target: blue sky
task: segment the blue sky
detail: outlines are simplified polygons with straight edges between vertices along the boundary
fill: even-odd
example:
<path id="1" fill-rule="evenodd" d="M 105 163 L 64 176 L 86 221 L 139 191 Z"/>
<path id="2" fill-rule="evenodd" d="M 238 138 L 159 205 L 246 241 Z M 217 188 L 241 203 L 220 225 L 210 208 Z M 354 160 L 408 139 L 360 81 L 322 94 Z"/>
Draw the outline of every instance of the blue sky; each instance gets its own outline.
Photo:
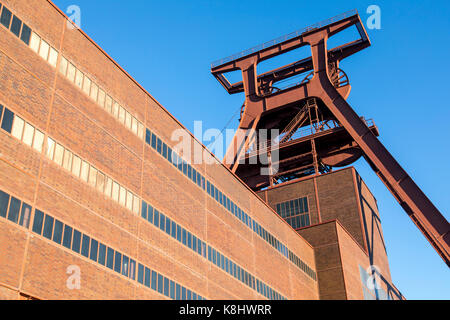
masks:
<path id="1" fill-rule="evenodd" d="M 159 1 L 53 0 L 64 11 L 72 3 L 80 6 L 82 15 L 81 28 L 192 132 L 195 120 L 202 120 L 204 128 L 223 128 L 243 102 L 243 95 L 228 95 L 210 73 L 211 62 L 352 9 L 358 9 L 364 23 L 369 16 L 366 12 L 368 6 L 374 4 L 381 8 L 381 30 L 368 30 L 373 46 L 345 60 L 341 65 L 349 77 L 353 88 L 348 101 L 359 115 L 374 119 L 380 131 L 380 139 L 444 215 L 450 221 L 450 171 L 448 167 L 450 155 L 450 129 L 447 122 L 450 117 L 448 76 L 450 72 L 449 55 L 450 5 L 448 1 L 383 1 L 286 1 L 246 1 L 238 0 L 216 1 Z M 408 299 L 450 299 L 450 271 L 363 159 L 354 165 L 378 200 L 392 276 L 395 284 Z M 238 124 L 236 117 L 228 127 L 236 128 Z"/>

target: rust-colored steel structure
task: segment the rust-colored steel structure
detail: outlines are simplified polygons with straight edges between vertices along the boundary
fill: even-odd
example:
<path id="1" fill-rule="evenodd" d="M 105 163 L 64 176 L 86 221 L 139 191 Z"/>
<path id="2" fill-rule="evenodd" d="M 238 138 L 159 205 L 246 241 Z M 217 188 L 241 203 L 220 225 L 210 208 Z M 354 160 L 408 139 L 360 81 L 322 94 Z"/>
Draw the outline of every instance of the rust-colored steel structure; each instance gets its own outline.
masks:
<path id="1" fill-rule="evenodd" d="M 346 100 L 351 89 L 347 75 L 339 67 L 340 61 L 370 46 L 369 38 L 357 11 L 353 10 L 322 22 L 213 63 L 211 72 L 230 94 L 245 92 L 245 102 L 242 109 L 239 129 L 235 135 L 224 159 L 225 164 L 255 191 L 278 183 L 308 175 L 329 172 L 332 168 L 348 165 L 363 156 L 410 217 L 446 263 L 450 267 L 450 227 L 449 223 L 378 139 L 378 128 L 372 123 L 357 115 Z M 258 75 L 256 66 L 261 62 L 304 46 L 311 46 L 311 56 L 274 70 Z M 356 27 L 361 38 L 329 50 L 327 49 L 327 39 L 351 27 Z M 261 176 L 260 170 L 263 165 L 254 160 L 263 154 L 269 157 L 275 151 L 279 154 L 276 163 L 268 163 L 276 166 L 278 171 Z M 257 141 L 256 133 L 261 129 L 271 129 L 278 128 L 281 133 L 278 137 L 268 136 L 266 141 Z M 243 81 L 232 84 L 228 81 L 224 74 L 238 70 L 242 71 Z M 278 87 L 280 81 L 304 74 L 303 80 L 285 88 Z M 280 142 L 274 144 L 275 139 Z"/>

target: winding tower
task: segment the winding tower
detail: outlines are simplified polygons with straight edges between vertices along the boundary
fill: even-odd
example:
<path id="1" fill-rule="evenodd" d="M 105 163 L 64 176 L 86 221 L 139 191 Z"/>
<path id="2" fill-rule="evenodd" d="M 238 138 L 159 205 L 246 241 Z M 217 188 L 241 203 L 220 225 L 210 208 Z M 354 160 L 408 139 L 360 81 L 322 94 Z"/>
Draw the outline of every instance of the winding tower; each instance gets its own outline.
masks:
<path id="1" fill-rule="evenodd" d="M 245 93 L 245 101 L 241 111 L 240 124 L 224 159 L 224 163 L 250 187 L 257 192 L 309 176 L 317 176 L 351 164 L 363 156 L 419 229 L 446 263 L 450 266 L 450 226 L 448 222 L 377 138 L 379 133 L 374 122 L 358 115 L 347 102 L 351 87 L 348 76 L 340 67 L 340 61 L 370 46 L 371 42 L 357 11 L 353 10 L 213 63 L 211 71 L 214 76 L 230 94 Z M 259 63 L 308 45 L 311 50 L 311 56 L 258 75 L 257 68 Z M 358 39 L 334 48 L 327 48 L 328 39 L 351 27 L 356 28 L 359 35 Z M 231 84 L 225 75 L 234 71 L 242 71 L 242 81 Z M 296 78 L 300 80 L 287 86 L 280 85 L 287 80 Z M 268 129 L 264 135 L 259 134 L 263 129 Z M 278 129 L 274 135 L 272 129 Z"/>

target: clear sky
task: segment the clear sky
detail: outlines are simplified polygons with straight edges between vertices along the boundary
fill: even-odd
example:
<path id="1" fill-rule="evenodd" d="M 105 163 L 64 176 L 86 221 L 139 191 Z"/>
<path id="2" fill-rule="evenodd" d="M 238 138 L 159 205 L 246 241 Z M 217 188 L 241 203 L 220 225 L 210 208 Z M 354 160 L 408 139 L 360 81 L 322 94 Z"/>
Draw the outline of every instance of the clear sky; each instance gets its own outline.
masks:
<path id="1" fill-rule="evenodd" d="M 374 119 L 379 128 L 381 141 L 446 217 L 450 221 L 450 128 L 448 122 L 450 115 L 449 64 L 450 42 L 450 2 L 445 0 L 433 1 L 385 1 L 377 0 L 339 1 L 237 0 L 215 1 L 159 1 L 53 0 L 64 12 L 69 5 L 76 4 L 81 8 L 81 28 L 92 38 L 166 108 L 192 132 L 195 120 L 203 120 L 203 128 L 223 128 L 243 102 L 243 95 L 228 95 L 210 73 L 211 62 L 352 9 L 358 9 L 364 23 L 370 15 L 365 12 L 369 5 L 378 5 L 381 10 L 381 30 L 368 30 L 373 46 L 345 60 L 341 65 L 348 75 L 352 86 L 349 102 L 359 115 Z M 450 299 L 450 271 L 363 159 L 354 164 L 377 199 L 379 207 L 392 276 L 395 284 L 408 299 Z M 227 127 L 235 129 L 238 125 L 236 117 Z"/>

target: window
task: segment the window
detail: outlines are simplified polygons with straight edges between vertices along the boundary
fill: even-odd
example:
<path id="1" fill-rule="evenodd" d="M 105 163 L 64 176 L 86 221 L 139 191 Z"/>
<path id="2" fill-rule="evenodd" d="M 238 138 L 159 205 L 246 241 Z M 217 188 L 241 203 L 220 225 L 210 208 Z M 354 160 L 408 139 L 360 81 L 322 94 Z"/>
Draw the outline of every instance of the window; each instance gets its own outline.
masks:
<path id="1" fill-rule="evenodd" d="M 45 60 L 47 60 L 48 59 L 50 46 L 47 42 L 41 39 L 41 44 L 39 50 L 39 55 Z M 70 69 L 69 70 L 70 72 Z"/>
<path id="2" fill-rule="evenodd" d="M 97 241 L 93 239 L 91 241 L 90 255 L 90 259 L 96 262 L 97 262 L 98 256 L 98 241 Z"/>
<path id="3" fill-rule="evenodd" d="M 53 235 L 53 239 L 52 239 L 55 243 L 60 244 L 61 244 L 63 231 L 63 224 L 61 221 L 57 220 L 55 220 L 54 230 Z"/>
<path id="4" fill-rule="evenodd" d="M 114 261 L 114 250 L 110 248 L 108 248 L 107 253 L 107 267 L 111 269 L 113 269 Z"/>
<path id="5" fill-rule="evenodd" d="M 150 280 L 151 282 L 150 275 L 150 268 L 149 270 L 146 266 L 145 269 L 145 284 L 144 282 L 144 273 L 143 275 L 144 266 L 143 266 L 139 264 L 139 268 L 138 281 L 139 281 L 139 275 L 142 271 L 142 282 L 139 282 L 144 284 L 146 285 L 144 286 L 150 287 Z"/>
<path id="6" fill-rule="evenodd" d="M 121 263 L 122 261 L 122 257 L 121 253 L 120 253 L 116 251 L 115 253 L 114 264 L 114 271 L 118 272 L 119 274 L 121 271 L 121 267 L 122 267 Z"/>
<path id="7" fill-rule="evenodd" d="M 132 280 L 135 280 L 135 276 L 136 262 L 134 260 L 130 259 L 129 276 Z"/>
<path id="8" fill-rule="evenodd" d="M 54 218 L 50 216 L 46 215 L 45 218 L 44 226 L 43 231 L 43 236 L 51 240 L 52 238 L 53 226 L 54 222 Z"/>
<path id="9" fill-rule="evenodd" d="M 90 236 L 89 238 L 88 236 L 83 234 L 83 238 L 82 242 L 81 253 L 82 255 L 88 258 L 89 256 Z"/>
<path id="10" fill-rule="evenodd" d="M 11 222 L 17 223 L 19 218 L 19 213 L 21 202 L 21 201 L 13 197 L 11 199 L 10 208 L 9 206 L 8 220 L 13 221 Z"/>
<path id="11" fill-rule="evenodd" d="M 14 117 L 14 113 L 7 108 L 5 108 L 2 121 L 1 128 L 6 131 L 10 133 L 11 133 L 12 129 L 12 126 Z"/>
<path id="12" fill-rule="evenodd" d="M 170 297 L 171 299 L 175 299 L 175 285 L 174 281 L 170 280 Z"/>
<path id="13" fill-rule="evenodd" d="M 182 231 L 182 242 L 185 246 L 187 243 L 187 236 L 186 231 L 184 228 Z"/>
<path id="14" fill-rule="evenodd" d="M 176 284 L 176 291 L 175 289 L 176 293 L 175 298 L 176 300 L 180 300 L 181 298 L 181 286 L 178 284 Z"/>
<path id="15" fill-rule="evenodd" d="M 182 234 L 181 228 L 178 224 L 177 227 L 177 239 L 180 243 L 181 242 Z"/>
<path id="16" fill-rule="evenodd" d="M 171 231 L 171 236 L 174 238 L 176 238 L 176 224 L 173 220 L 172 222 Z"/>
<path id="17" fill-rule="evenodd" d="M 77 253 L 80 253 L 81 235 L 81 234 L 78 230 L 74 230 L 73 237 L 72 250 Z"/>
<path id="18" fill-rule="evenodd" d="M 33 144 L 33 148 L 40 153 L 41 153 L 43 149 L 44 135 L 42 132 L 36 129 L 35 132 Z"/>
<path id="19" fill-rule="evenodd" d="M 151 288 L 156 291 L 157 289 L 157 273 L 154 271 L 152 271 L 151 282 Z"/>
<path id="20" fill-rule="evenodd" d="M 163 294 L 163 276 L 160 274 L 158 274 L 158 288 L 157 288 L 159 293 Z"/>
<path id="21" fill-rule="evenodd" d="M 11 21 L 12 14 L 11 13 L 7 8 L 3 6 L 3 10 L 1 15 L 0 18 L 0 23 L 6 27 L 8 29 L 9 29 Z"/>
<path id="22" fill-rule="evenodd" d="M 147 219 L 149 222 L 153 224 L 154 216 L 153 217 L 154 212 L 153 207 L 149 205 L 148 206 L 147 215 Z"/>
<path id="23" fill-rule="evenodd" d="M 157 227 L 159 227 L 159 211 L 155 209 L 154 212 L 154 218 L 153 216 L 154 225 Z"/>
<path id="24" fill-rule="evenodd" d="M 138 277 L 137 281 L 142 284 L 144 283 L 144 266 L 140 264 L 138 264 Z"/>
<path id="25" fill-rule="evenodd" d="M 181 300 L 186 300 L 186 288 L 182 287 Z"/>
<path id="26" fill-rule="evenodd" d="M 142 201 L 142 203 L 141 214 L 142 218 L 147 219 L 147 203 L 144 201 Z"/>
<path id="27" fill-rule="evenodd" d="M 31 206 L 25 203 L 23 203 L 22 206 L 21 215 L 19 224 L 24 227 L 28 229 L 30 221 L 31 211 Z"/>
<path id="28" fill-rule="evenodd" d="M 149 129 L 146 129 L 146 135 L 145 139 L 146 143 L 150 145 L 151 141 L 151 133 Z"/>
<path id="29" fill-rule="evenodd" d="M 165 277 L 164 278 L 164 295 L 168 297 L 169 295 L 169 279 Z"/>
<path id="30" fill-rule="evenodd" d="M 162 231 L 165 231 L 165 217 L 161 212 L 160 215 L 160 222 L 159 226 Z"/>
<path id="31" fill-rule="evenodd" d="M 128 278 L 129 268 L 129 258 L 127 256 L 123 255 L 122 266 L 122 275 L 127 276 Z"/>
<path id="32" fill-rule="evenodd" d="M 23 24 L 22 30 L 21 39 L 25 44 L 29 45 L 30 42 L 31 30 L 26 24 Z"/>
<path id="33" fill-rule="evenodd" d="M 18 18 L 15 16 L 14 15 L 12 22 L 10 31 L 18 37 L 20 36 L 20 33 L 22 25 L 22 21 Z"/>
<path id="34" fill-rule="evenodd" d="M 73 231 L 71 227 L 66 225 L 65 225 L 64 229 L 63 246 L 69 249 L 71 248 L 72 240 L 72 231 Z"/>
<path id="35" fill-rule="evenodd" d="M 99 245 L 98 258 L 98 263 L 102 265 L 105 265 L 106 259 L 106 246 L 104 244 L 100 243 Z"/>

